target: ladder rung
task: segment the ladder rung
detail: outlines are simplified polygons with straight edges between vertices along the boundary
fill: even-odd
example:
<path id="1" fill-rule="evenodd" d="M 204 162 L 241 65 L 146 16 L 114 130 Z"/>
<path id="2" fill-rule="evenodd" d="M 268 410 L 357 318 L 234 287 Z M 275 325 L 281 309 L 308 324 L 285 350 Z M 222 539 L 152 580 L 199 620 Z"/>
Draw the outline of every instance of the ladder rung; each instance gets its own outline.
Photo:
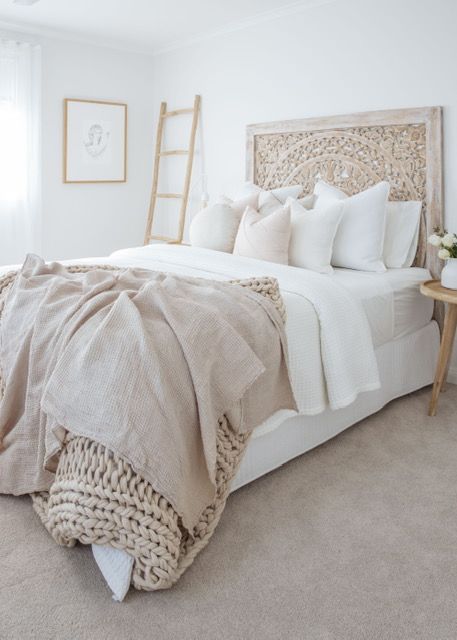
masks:
<path id="1" fill-rule="evenodd" d="M 165 236 L 151 234 L 147 236 L 147 241 L 154 240 L 170 243 L 176 242 L 176 241 L 169 237 Z"/>
<path id="2" fill-rule="evenodd" d="M 164 156 L 181 155 L 186 155 L 189 153 L 188 150 L 169 150 L 167 151 L 163 151 L 159 153 L 160 156 Z"/>
<path id="3" fill-rule="evenodd" d="M 158 193 L 154 195 L 156 196 L 154 197 L 161 198 L 172 198 L 179 199 L 183 198 L 183 194 L 165 193 Z"/>
<path id="4" fill-rule="evenodd" d="M 192 114 L 194 112 L 194 108 L 185 108 L 181 109 L 165 112 L 162 117 L 166 118 L 167 117 L 172 117 L 180 115 L 188 114 Z"/>

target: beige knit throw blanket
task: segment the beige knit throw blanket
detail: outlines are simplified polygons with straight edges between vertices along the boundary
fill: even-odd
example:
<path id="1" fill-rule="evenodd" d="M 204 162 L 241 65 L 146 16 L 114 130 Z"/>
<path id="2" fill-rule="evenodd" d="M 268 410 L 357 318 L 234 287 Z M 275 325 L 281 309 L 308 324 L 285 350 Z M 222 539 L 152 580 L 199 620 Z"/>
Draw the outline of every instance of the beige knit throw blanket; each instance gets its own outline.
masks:
<path id="1" fill-rule="evenodd" d="M 29 255 L 6 298 L 0 324 L 0 369 L 4 384 L 4 396 L 0 408 L 0 436 L 3 447 L 0 457 L 0 493 L 22 494 L 50 489 L 60 450 L 67 432 L 98 442 L 125 460 L 170 502 L 189 532 L 197 525 L 200 514 L 215 498 L 216 443 L 218 419 L 225 414 L 235 432 L 248 433 L 276 410 L 295 407 L 287 371 L 285 338 L 281 316 L 269 301 L 250 290 L 225 283 L 180 277 L 138 269 L 111 271 L 98 269 L 84 273 L 71 273 L 59 263 L 46 264 L 38 257 Z"/>

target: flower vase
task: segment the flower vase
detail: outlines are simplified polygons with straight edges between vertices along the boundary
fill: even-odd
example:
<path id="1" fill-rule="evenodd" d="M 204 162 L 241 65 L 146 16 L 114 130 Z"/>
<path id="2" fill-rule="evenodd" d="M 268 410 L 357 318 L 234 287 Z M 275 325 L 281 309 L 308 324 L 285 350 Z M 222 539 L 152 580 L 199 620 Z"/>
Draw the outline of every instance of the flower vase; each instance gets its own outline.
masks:
<path id="1" fill-rule="evenodd" d="M 441 274 L 441 283 L 443 287 L 451 289 L 457 289 L 457 258 L 448 258 Z"/>

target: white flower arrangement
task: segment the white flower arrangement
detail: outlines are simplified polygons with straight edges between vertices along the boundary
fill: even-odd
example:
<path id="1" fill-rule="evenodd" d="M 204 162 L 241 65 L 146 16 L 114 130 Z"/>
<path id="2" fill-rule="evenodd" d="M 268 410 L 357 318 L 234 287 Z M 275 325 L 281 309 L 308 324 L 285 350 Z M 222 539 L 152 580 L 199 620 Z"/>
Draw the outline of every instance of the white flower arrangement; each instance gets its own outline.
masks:
<path id="1" fill-rule="evenodd" d="M 438 256 L 441 259 L 446 260 L 450 258 L 457 258 L 457 235 L 453 233 L 448 233 L 447 230 L 443 230 L 436 228 L 431 236 L 429 236 L 428 241 L 432 246 L 439 247 Z"/>

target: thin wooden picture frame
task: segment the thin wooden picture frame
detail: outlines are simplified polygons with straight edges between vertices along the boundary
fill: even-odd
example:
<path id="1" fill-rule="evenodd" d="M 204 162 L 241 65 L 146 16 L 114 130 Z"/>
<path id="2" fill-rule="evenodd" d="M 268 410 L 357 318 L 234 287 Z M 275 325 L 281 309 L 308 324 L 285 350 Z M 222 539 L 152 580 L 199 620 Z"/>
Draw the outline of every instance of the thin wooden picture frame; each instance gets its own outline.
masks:
<path id="1" fill-rule="evenodd" d="M 63 99 L 63 183 L 68 184 L 85 184 L 108 183 L 125 183 L 127 180 L 127 154 L 128 132 L 128 104 L 114 101 L 71 98 Z M 122 108 L 123 114 L 119 117 L 123 127 L 123 133 L 120 138 L 123 148 L 117 159 L 122 161 L 122 169 L 119 173 L 119 177 L 111 178 L 107 177 L 97 178 L 91 178 L 85 177 L 81 179 L 75 179 L 71 170 L 69 170 L 69 162 L 71 154 L 69 135 L 69 126 L 71 126 L 69 114 L 71 104 L 92 105 L 102 105 Z"/>

